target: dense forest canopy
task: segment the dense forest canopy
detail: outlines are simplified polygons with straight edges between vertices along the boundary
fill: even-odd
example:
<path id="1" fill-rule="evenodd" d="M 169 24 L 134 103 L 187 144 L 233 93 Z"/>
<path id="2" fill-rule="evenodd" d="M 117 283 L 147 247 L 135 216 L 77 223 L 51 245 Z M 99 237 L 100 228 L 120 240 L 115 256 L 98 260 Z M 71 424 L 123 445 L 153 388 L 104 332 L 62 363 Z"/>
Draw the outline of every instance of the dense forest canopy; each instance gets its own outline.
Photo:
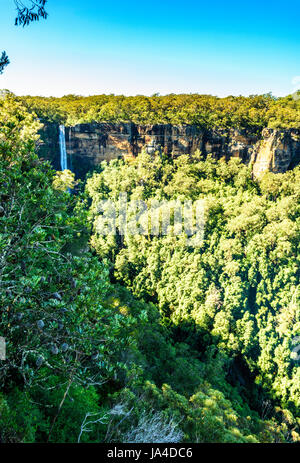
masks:
<path id="1" fill-rule="evenodd" d="M 68 95 L 61 98 L 31 97 L 33 96 L 20 97 L 20 99 L 30 111 L 34 111 L 43 122 L 52 122 L 63 123 L 67 125 L 74 125 L 80 123 L 99 122 L 103 121 L 112 122 L 130 121 L 140 124 L 193 124 L 205 128 L 230 128 L 245 129 L 257 133 L 266 127 L 275 128 L 300 128 L 300 97 L 296 94 L 281 98 L 275 98 L 270 94 L 245 97 L 241 96 L 230 96 L 223 98 L 209 95 L 191 94 L 171 94 L 163 96 L 154 95 L 150 97 L 140 95 L 129 97 L 121 95 L 101 95 L 85 97 L 73 95 Z"/>
<path id="2" fill-rule="evenodd" d="M 48 442 L 203 443 L 300 443 L 300 299 L 299 288 L 300 166 L 283 174 L 265 173 L 255 181 L 250 168 L 234 158 L 227 162 L 197 152 L 192 156 L 182 155 L 176 159 L 157 153 L 151 155 L 143 152 L 135 158 L 105 162 L 82 181 L 77 182 L 71 171 L 56 172 L 35 153 L 42 123 L 73 125 L 80 123 L 133 121 L 138 124 L 192 124 L 205 129 L 244 130 L 257 134 L 264 128 L 300 129 L 300 93 L 281 98 L 265 95 L 219 97 L 196 94 L 137 96 L 110 95 L 49 97 L 17 96 L 2 90 L 0 98 L 0 335 L 6 346 L 6 358 L 0 360 L 0 443 Z M 175 234 L 172 219 L 166 234 L 131 234 L 113 233 L 105 235 L 99 232 L 100 201 L 114 202 L 124 193 L 131 199 L 150 206 L 153 201 L 204 201 L 204 239 L 196 246 L 186 239 L 185 233 Z M 24 26 L 47 16 L 47 0 L 15 0 L 17 11 L 16 25 Z M 0 51 L 0 75 L 9 63 L 7 53 Z M 139 221 L 145 224 L 146 214 L 140 214 Z"/>
<path id="3" fill-rule="evenodd" d="M 300 364 L 292 353 L 295 340 L 300 333 L 299 292 L 299 221 L 300 167 L 283 174 L 266 174 L 258 181 L 253 181 L 250 169 L 235 158 L 228 163 L 209 158 L 182 156 L 176 159 L 142 153 L 135 160 L 106 162 L 89 178 L 76 195 L 68 193 L 62 183 L 65 178 L 35 155 L 35 144 L 41 124 L 32 111 L 33 107 L 43 120 L 63 121 L 67 123 L 98 118 L 104 117 L 131 118 L 152 122 L 156 113 L 159 121 L 187 121 L 198 104 L 204 117 L 203 108 L 218 107 L 212 116 L 207 108 L 205 123 L 213 116 L 225 125 L 249 116 L 256 130 L 275 108 L 284 115 L 297 113 L 297 102 L 291 98 L 275 100 L 271 96 L 219 99 L 214 97 L 189 95 L 158 97 L 66 97 L 61 99 L 19 98 L 5 92 L 0 100 L 0 303 L 1 307 L 0 334 L 6 339 L 7 359 L 0 362 L 0 437 L 2 442 L 294 442 L 300 441 Z M 98 202 L 103 199 L 116 199 L 121 192 L 136 200 L 205 199 L 205 237 L 200 247 L 187 246 L 182 235 L 102 235 L 97 232 Z M 117 108 L 127 108 L 127 113 L 114 112 Z M 224 111 L 227 102 L 231 110 Z"/>

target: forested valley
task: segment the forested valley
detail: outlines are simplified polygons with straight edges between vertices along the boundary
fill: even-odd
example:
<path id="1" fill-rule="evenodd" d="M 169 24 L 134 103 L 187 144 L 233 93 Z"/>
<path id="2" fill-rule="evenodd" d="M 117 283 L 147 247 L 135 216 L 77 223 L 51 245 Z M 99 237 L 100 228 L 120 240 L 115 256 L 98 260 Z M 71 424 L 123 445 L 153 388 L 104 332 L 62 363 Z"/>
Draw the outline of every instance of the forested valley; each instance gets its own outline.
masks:
<path id="1" fill-rule="evenodd" d="M 80 442 L 98 442 L 291 443 L 300 441 L 299 286 L 300 166 L 279 175 L 268 172 L 259 178 L 253 179 L 251 167 L 234 158 L 227 161 L 198 153 L 173 158 L 159 153 L 153 155 L 143 152 L 133 159 L 118 159 L 103 163 L 83 181 L 74 180 L 71 171 L 66 177 L 37 156 L 36 145 L 43 122 L 53 122 L 72 125 L 81 122 L 130 120 L 145 123 L 195 124 L 205 127 L 238 127 L 257 132 L 266 127 L 300 128 L 299 100 L 291 97 L 275 99 L 271 95 L 219 98 L 207 95 L 176 95 L 145 97 L 99 96 L 82 98 L 72 95 L 62 98 L 18 97 L 3 91 L 0 101 L 0 334 L 6 341 L 6 360 L 0 360 L 0 440 L 5 443 Z M 204 237 L 199 246 L 187 244 L 185 233 L 175 234 L 171 224 L 167 234 L 100 234 L 98 201 L 115 201 L 124 192 L 130 200 L 144 201 L 205 201 Z"/>

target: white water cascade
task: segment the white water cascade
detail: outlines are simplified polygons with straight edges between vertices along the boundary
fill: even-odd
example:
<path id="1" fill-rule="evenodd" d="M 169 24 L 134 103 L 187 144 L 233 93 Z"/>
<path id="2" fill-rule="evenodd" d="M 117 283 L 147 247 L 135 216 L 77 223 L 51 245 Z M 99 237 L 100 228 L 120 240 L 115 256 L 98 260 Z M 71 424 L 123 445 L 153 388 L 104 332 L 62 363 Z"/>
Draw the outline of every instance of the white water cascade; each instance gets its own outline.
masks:
<path id="1" fill-rule="evenodd" d="M 64 125 L 60 125 L 59 128 L 59 138 L 60 152 L 60 156 L 61 170 L 63 171 L 67 169 L 67 153 L 66 149 L 65 132 L 65 127 Z"/>

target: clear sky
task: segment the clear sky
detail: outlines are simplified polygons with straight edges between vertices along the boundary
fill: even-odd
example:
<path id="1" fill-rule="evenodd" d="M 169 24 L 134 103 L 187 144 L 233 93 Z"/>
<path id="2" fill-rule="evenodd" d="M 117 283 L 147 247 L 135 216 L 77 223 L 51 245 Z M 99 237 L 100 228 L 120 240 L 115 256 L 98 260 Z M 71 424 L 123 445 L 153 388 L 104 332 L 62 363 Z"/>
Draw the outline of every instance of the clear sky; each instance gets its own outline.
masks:
<path id="1" fill-rule="evenodd" d="M 72 93 L 84 95 L 107 93 L 131 95 L 161 93 L 207 93 L 220 96 L 271 92 L 278 97 L 295 91 L 293 80 L 300 76 L 300 0 L 238 0 L 151 0 L 112 1 L 92 0 L 48 0 L 49 18 L 24 28 L 14 26 L 15 8 L 13 0 L 0 0 L 0 50 L 6 50 L 12 62 L 0 78 L 0 88 L 6 88 L 20 95 L 24 94 L 61 96 Z"/>

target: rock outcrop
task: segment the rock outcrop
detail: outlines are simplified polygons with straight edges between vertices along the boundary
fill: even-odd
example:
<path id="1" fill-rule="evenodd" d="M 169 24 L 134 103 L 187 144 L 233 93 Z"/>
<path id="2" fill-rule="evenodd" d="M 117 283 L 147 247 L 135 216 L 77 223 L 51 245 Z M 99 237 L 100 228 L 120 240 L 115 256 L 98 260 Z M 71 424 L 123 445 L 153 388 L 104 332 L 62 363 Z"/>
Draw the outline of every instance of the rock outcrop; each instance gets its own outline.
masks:
<path id="1" fill-rule="evenodd" d="M 130 122 L 117 124 L 109 123 L 98 123 L 82 124 L 65 128 L 68 164 L 78 177 L 83 178 L 85 174 L 103 161 L 126 157 L 136 156 L 144 147 L 149 154 L 159 150 L 173 157 L 183 154 L 192 154 L 198 149 L 206 156 L 210 154 L 217 158 L 223 157 L 228 160 L 232 157 L 238 157 L 245 163 L 252 163 L 254 175 L 258 176 L 267 169 L 273 172 L 283 172 L 300 162 L 300 130 L 292 129 L 288 130 L 264 129 L 261 136 L 238 130 L 204 130 L 193 125 L 175 126 L 165 124 L 147 125 L 138 125 Z M 46 159 L 50 159 L 55 169 L 59 169 L 59 159 L 58 126 L 53 123 L 44 127 L 42 134 L 42 141 L 39 148 L 40 155 Z"/>
<path id="2" fill-rule="evenodd" d="M 292 129 L 283 131 L 271 129 L 264 129 L 262 133 L 262 140 L 258 142 L 258 144 L 252 155 L 253 171 L 254 176 L 257 177 L 267 170 L 275 173 L 283 173 L 296 165 L 300 162 L 300 130 Z"/>

